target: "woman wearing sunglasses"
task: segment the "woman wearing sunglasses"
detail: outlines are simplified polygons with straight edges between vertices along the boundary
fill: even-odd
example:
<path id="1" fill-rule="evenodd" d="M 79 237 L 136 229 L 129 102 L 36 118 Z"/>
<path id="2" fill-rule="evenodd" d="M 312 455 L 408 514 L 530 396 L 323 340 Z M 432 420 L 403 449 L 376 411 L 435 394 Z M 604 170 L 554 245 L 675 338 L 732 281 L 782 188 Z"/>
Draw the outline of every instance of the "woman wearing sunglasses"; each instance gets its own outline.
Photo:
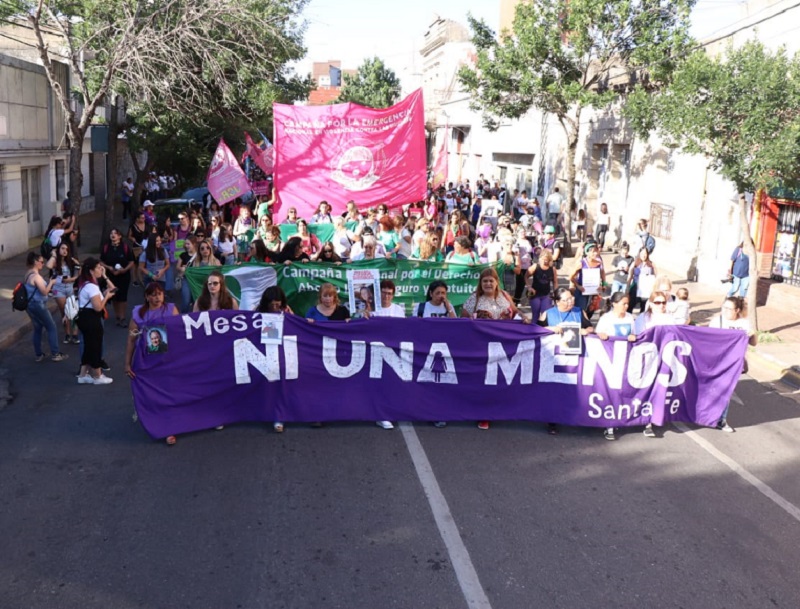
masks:
<path id="1" fill-rule="evenodd" d="M 220 271 L 214 270 L 208 276 L 203 286 L 202 292 L 195 303 L 192 312 L 222 310 L 238 310 L 239 307 L 237 302 L 228 290 L 225 284 L 225 277 Z"/>

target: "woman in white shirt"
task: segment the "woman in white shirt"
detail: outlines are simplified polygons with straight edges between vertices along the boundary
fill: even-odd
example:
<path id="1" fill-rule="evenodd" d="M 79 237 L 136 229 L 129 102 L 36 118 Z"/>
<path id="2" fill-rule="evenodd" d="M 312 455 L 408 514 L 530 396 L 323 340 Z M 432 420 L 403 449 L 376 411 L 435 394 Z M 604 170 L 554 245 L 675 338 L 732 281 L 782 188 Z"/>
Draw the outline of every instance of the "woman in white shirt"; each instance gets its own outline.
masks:
<path id="1" fill-rule="evenodd" d="M 597 216 L 595 230 L 595 237 L 599 245 L 601 252 L 605 247 L 605 239 L 610 226 L 610 215 L 608 212 L 608 208 L 606 203 L 602 203 L 600 207 L 600 212 Z"/>
<path id="2" fill-rule="evenodd" d="M 709 324 L 709 328 L 737 330 L 745 332 L 749 338 L 749 345 L 754 346 L 758 343 L 757 335 L 750 325 L 749 321 L 745 315 L 745 302 L 743 298 L 731 296 L 726 298 L 723 302 L 721 313 L 712 318 Z M 728 433 L 732 433 L 736 430 L 728 424 L 727 419 L 728 412 L 730 407 L 730 402 L 726 407 L 716 427 L 720 430 Z M 747 372 L 747 363 L 745 359 L 744 363 L 743 372 Z"/>

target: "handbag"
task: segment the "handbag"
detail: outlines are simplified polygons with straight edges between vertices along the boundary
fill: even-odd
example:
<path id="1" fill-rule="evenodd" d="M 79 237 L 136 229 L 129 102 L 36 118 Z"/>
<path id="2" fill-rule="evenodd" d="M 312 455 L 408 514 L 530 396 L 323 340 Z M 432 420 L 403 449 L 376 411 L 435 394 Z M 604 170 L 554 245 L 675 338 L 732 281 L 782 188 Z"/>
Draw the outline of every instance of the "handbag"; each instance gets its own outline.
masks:
<path id="1" fill-rule="evenodd" d="M 67 297 L 64 310 L 65 312 L 65 316 L 69 321 L 75 320 L 78 315 L 79 310 L 77 297 L 73 293 Z"/>

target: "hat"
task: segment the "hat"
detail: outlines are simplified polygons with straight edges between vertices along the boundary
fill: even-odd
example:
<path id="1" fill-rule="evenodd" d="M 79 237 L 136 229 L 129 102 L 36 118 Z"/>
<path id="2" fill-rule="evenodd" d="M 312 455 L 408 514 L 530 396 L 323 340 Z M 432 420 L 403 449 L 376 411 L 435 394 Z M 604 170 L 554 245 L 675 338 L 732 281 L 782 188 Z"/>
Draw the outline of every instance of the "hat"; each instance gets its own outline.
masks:
<path id="1" fill-rule="evenodd" d="M 591 249 L 597 249 L 597 243 L 593 242 L 587 242 L 584 247 L 584 253 L 588 253 Z"/>
<path id="2" fill-rule="evenodd" d="M 546 234 L 555 234 L 555 227 L 551 225 L 549 225 L 545 227 L 544 232 Z"/>
<path id="3" fill-rule="evenodd" d="M 150 207 L 154 206 L 154 202 L 153 204 L 150 200 L 145 200 L 143 204 L 143 207 Z"/>

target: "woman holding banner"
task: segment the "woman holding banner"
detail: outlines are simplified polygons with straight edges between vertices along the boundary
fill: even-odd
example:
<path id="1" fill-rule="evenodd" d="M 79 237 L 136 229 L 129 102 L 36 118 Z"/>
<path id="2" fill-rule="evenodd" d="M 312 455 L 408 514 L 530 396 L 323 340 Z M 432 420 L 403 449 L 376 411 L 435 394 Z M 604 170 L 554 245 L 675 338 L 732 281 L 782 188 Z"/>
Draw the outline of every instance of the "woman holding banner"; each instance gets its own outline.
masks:
<path id="1" fill-rule="evenodd" d="M 575 299 L 569 288 L 561 287 L 556 290 L 554 300 L 556 305 L 542 313 L 539 319 L 539 325 L 545 326 L 550 331 L 563 336 L 566 332 L 574 332 L 579 327 L 579 334 L 583 336 L 593 333 L 594 329 L 584 311 L 575 305 Z M 548 434 L 553 435 L 557 434 L 557 427 L 552 423 L 548 423 Z"/>
<path id="2" fill-rule="evenodd" d="M 745 306 L 746 302 L 744 298 L 734 296 L 730 296 L 725 299 L 722 305 L 721 313 L 713 317 L 709 323 L 709 328 L 725 329 L 736 330 L 744 332 L 749 336 L 749 346 L 757 346 L 758 338 L 745 314 Z M 728 424 L 727 419 L 730 404 L 728 404 L 716 426 L 716 428 L 724 432 L 732 433 L 736 430 Z M 744 361 L 743 373 L 748 372 L 747 361 Z"/>
<path id="3" fill-rule="evenodd" d="M 144 304 L 134 307 L 128 327 L 129 332 L 126 347 L 124 372 L 131 380 L 136 376 L 132 369 L 132 361 L 136 344 L 140 337 L 146 334 L 149 327 L 158 326 L 163 326 L 165 318 L 180 314 L 174 304 L 166 302 L 164 289 L 160 284 L 155 282 L 148 285 L 144 294 L 145 300 Z M 172 435 L 166 438 L 166 443 L 171 446 L 176 443 L 176 437 Z"/>
<path id="4" fill-rule="evenodd" d="M 622 291 L 617 291 L 612 294 L 609 300 L 611 309 L 600 317 L 596 329 L 596 335 L 602 340 L 608 340 L 609 337 L 625 338 L 628 342 L 633 342 L 637 339 L 634 330 L 634 317 L 627 311 L 629 303 L 629 297 L 627 293 Z M 612 441 L 616 440 L 615 431 L 613 427 L 609 427 L 604 430 L 604 436 L 606 440 Z"/>
<path id="5" fill-rule="evenodd" d="M 227 288 L 224 275 L 219 270 L 214 270 L 208 276 L 203 285 L 201 294 L 196 301 L 193 307 L 193 312 L 223 310 L 238 310 L 239 306 L 236 300 L 230 293 Z"/>
<path id="6" fill-rule="evenodd" d="M 282 289 L 277 285 L 266 288 L 255 311 L 263 313 L 280 314 L 293 314 L 293 310 L 289 307 L 286 295 Z M 282 433 L 284 430 L 284 425 L 282 421 L 274 421 L 273 428 L 276 433 Z"/>
<path id="7" fill-rule="evenodd" d="M 310 258 L 303 250 L 300 236 L 295 235 L 288 239 L 284 244 L 280 252 L 269 251 L 270 258 L 276 263 L 289 265 L 294 262 L 309 262 Z"/>
<path id="8" fill-rule="evenodd" d="M 338 292 L 335 286 L 329 283 L 324 283 L 319 290 L 318 301 L 316 305 L 311 307 L 306 314 L 306 319 L 311 322 L 320 321 L 348 321 L 350 318 L 350 312 L 343 306 L 340 303 Z"/>
<path id="9" fill-rule="evenodd" d="M 462 307 L 461 317 L 476 319 L 510 320 L 517 316 L 518 310 L 509 294 L 500 288 L 500 278 L 494 268 L 487 268 L 481 272 L 476 290 L 468 298 Z M 484 420 L 477 423 L 478 429 L 488 430 L 491 422 Z M 523 323 L 530 323 L 530 319 L 524 318 Z"/>

